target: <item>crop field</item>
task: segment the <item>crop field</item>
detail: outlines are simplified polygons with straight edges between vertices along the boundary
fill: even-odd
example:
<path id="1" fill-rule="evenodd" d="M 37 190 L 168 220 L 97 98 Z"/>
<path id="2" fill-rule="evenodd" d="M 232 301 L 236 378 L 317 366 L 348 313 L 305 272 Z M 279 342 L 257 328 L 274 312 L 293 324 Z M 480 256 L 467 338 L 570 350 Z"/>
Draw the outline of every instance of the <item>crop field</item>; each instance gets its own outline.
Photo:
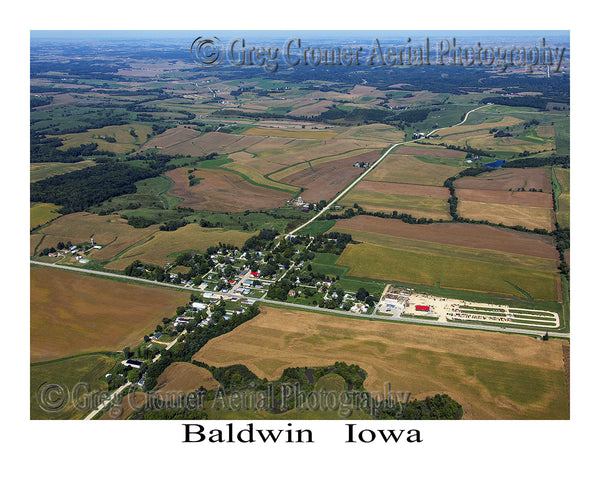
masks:
<path id="1" fill-rule="evenodd" d="M 137 229 L 127 224 L 127 221 L 116 215 L 107 215 L 103 216 L 82 212 L 77 212 L 62 217 L 55 220 L 49 225 L 41 229 L 40 233 L 45 235 L 38 250 L 48 247 L 55 247 L 57 243 L 61 241 L 65 244 L 68 240 L 74 245 L 89 241 L 92 236 L 96 245 L 102 245 L 102 249 L 94 251 L 91 256 L 98 260 L 106 260 L 114 257 L 127 248 L 147 237 L 158 230 L 158 225 L 153 225 L 141 229 Z"/>
<path id="2" fill-rule="evenodd" d="M 437 164 L 420 160 L 413 155 L 398 154 L 399 148 L 390 154 L 372 171 L 365 178 L 365 180 L 411 184 L 437 186 L 442 186 L 447 178 L 454 176 L 454 175 L 465 168 L 461 167 Z"/>
<path id="3" fill-rule="evenodd" d="M 417 217 L 424 217 L 438 219 L 450 219 L 447 201 L 449 193 L 447 188 L 439 187 L 363 180 L 350 191 L 341 201 L 341 205 L 351 206 L 357 203 L 367 211 L 381 211 L 389 214 L 395 211 L 399 213 L 407 213 Z"/>
<path id="4" fill-rule="evenodd" d="M 139 286 L 42 267 L 31 267 L 30 272 L 30 362 L 40 362 L 85 353 L 120 350 L 127 346 L 135 345 L 165 317 L 173 315 L 176 307 L 185 303 L 190 298 L 188 293 L 156 287 Z"/>
<path id="5" fill-rule="evenodd" d="M 377 212 L 391 213 L 395 211 L 412 215 L 416 217 L 420 217 L 431 218 L 437 220 L 448 220 L 451 218 L 448 212 L 447 201 L 444 199 L 422 196 L 412 195 L 404 195 L 388 193 L 368 191 L 358 189 L 354 189 L 339 202 L 345 206 L 351 206 L 356 203 L 366 211 Z"/>
<path id="6" fill-rule="evenodd" d="M 506 169 L 501 168 L 494 171 L 481 174 L 475 177 L 462 177 L 454 182 L 455 188 L 466 189 L 516 191 L 520 189 L 527 191 L 533 189 L 547 193 L 551 193 L 552 189 L 551 176 L 551 170 L 546 168 Z"/>
<path id="7" fill-rule="evenodd" d="M 107 264 L 105 268 L 112 270 L 122 270 L 137 259 L 145 263 L 163 266 L 168 262 L 172 261 L 177 252 L 188 251 L 204 252 L 208 247 L 217 245 L 221 242 L 241 247 L 244 243 L 254 233 L 231 230 L 227 230 L 215 228 L 203 228 L 195 223 L 191 223 L 174 231 L 159 231 L 151 234 L 145 242 L 135 246 L 120 255 L 118 259 Z"/>
<path id="8" fill-rule="evenodd" d="M 500 129 L 501 127 L 513 126 L 523 122 L 523 120 L 515 117 L 507 116 L 496 121 L 456 126 L 447 128 L 443 128 L 437 132 L 436 132 L 440 137 L 445 138 L 452 135 L 474 132 L 487 131 L 494 128 Z"/>
<path id="9" fill-rule="evenodd" d="M 528 269 L 482 261 L 412 252 L 363 243 L 348 245 L 338 260 L 339 265 L 350 267 L 349 276 L 363 277 L 411 283 L 482 292 L 488 292 L 549 301 L 560 301 L 561 296 L 559 280 L 556 274 L 545 271 L 535 271 Z"/>
<path id="10" fill-rule="evenodd" d="M 512 226 L 520 225 L 529 229 L 540 228 L 552 231 L 555 223 L 554 216 L 554 212 L 552 208 L 542 207 L 536 207 L 520 205 L 459 200 L 457 211 L 459 216 L 475 220 L 486 220 L 498 224 L 502 224 Z M 456 191 L 460 200 L 460 191 Z"/>
<path id="11" fill-rule="evenodd" d="M 219 385 L 210 372 L 206 369 L 189 363 L 181 362 L 174 362 L 160 375 L 157 381 L 157 389 L 166 393 L 174 393 L 178 392 L 189 393 L 203 387 L 208 390 L 216 389 Z"/>
<path id="12" fill-rule="evenodd" d="M 127 153 L 133 151 L 147 140 L 152 131 L 150 126 L 138 124 L 126 124 L 128 125 L 109 126 L 98 129 L 93 129 L 80 133 L 68 134 L 61 137 L 63 144 L 60 148 L 64 150 L 73 147 L 77 147 L 82 144 L 97 143 L 98 149 L 118 153 Z M 107 141 L 106 138 L 112 138 L 116 141 L 111 142 Z M 130 134 L 131 129 L 136 133 L 135 137 Z"/>
<path id="13" fill-rule="evenodd" d="M 461 188 L 455 190 L 458 201 L 473 202 L 480 202 L 488 204 L 517 205 L 517 206 L 543 208 L 552 210 L 553 206 L 552 195 L 549 193 L 521 191 L 483 190 L 465 189 Z"/>
<path id="14" fill-rule="evenodd" d="M 552 273 L 557 270 L 557 260 L 553 258 L 544 258 L 505 252 L 494 250 L 473 248 L 466 246 L 460 246 L 406 238 L 391 235 L 353 230 L 345 230 L 336 227 L 332 230 L 352 235 L 353 240 L 364 243 L 427 255 L 434 255 L 462 259 L 469 261 L 473 260 Z"/>
<path id="15" fill-rule="evenodd" d="M 61 216 L 61 214 L 55 211 L 61 207 L 50 203 L 39 203 L 31 205 L 30 210 L 30 229 L 34 229 L 51 221 Z"/>
<path id="16" fill-rule="evenodd" d="M 497 251 L 554 260 L 558 258 L 550 237 L 484 225 L 480 225 L 460 223 L 441 223 L 425 225 L 414 225 L 405 223 L 399 220 L 365 216 L 356 216 L 349 219 L 337 220 L 335 230 L 340 230 L 368 232 L 389 235 L 412 240 L 416 240 L 477 249 Z"/>
<path id="17" fill-rule="evenodd" d="M 460 151 L 443 148 L 435 145 L 419 144 L 416 143 L 409 146 L 405 145 L 401 145 L 394 150 L 394 154 L 401 155 L 414 155 L 461 159 L 465 158 L 465 153 Z"/>
<path id="18" fill-rule="evenodd" d="M 30 181 L 34 182 L 57 175 L 60 175 L 95 165 L 94 160 L 84 160 L 74 163 L 58 163 L 50 162 L 30 163 Z"/>
<path id="19" fill-rule="evenodd" d="M 358 365 L 369 373 L 364 386 L 369 392 L 381 391 L 390 382 L 392 391 L 411 392 L 411 398 L 423 398 L 442 392 L 447 393 L 462 405 L 465 419 L 531 419 L 569 418 L 568 397 L 562 358 L 563 340 L 538 341 L 531 338 L 488 332 L 479 332 L 345 318 L 316 313 L 261 307 L 262 313 L 229 333 L 208 342 L 193 358 L 217 367 L 241 363 L 245 365 L 260 378 L 277 379 L 287 367 L 328 365 L 340 361 Z"/>
<path id="20" fill-rule="evenodd" d="M 358 167 L 354 167 L 354 163 L 359 162 L 374 162 L 379 156 L 379 152 L 373 151 L 362 154 L 318 164 L 319 165 L 309 167 L 281 179 L 282 182 L 296 185 L 306 188 L 302 193 L 302 198 L 309 202 L 319 202 L 321 199 L 328 200 L 340 191 L 354 179 L 363 173 L 363 169 Z"/>
<path id="21" fill-rule="evenodd" d="M 59 413 L 46 412 L 40 406 L 36 398 L 36 394 L 44 385 L 53 384 L 62 385 L 72 392 L 77 384 L 81 382 L 89 385 L 89 392 L 96 392 L 106 390 L 107 386 L 103 376 L 115 365 L 115 360 L 103 354 L 92 354 L 40 364 L 32 365 L 30 369 L 30 419 L 79 419 L 84 417 L 86 413 L 77 409 L 74 405 L 70 405 L 63 411 Z M 78 403 L 81 407 L 85 407 L 85 400 L 81 398 Z M 87 389 L 82 389 L 81 394 L 89 393 Z"/>
<path id="22" fill-rule="evenodd" d="M 174 183 L 168 194 L 184 199 L 180 205 L 184 207 L 188 207 L 199 210 L 206 210 L 222 212 L 227 211 L 235 212 L 248 210 L 258 210 L 281 206 L 290 198 L 288 193 L 269 188 L 257 186 L 251 184 L 235 173 L 222 170 L 198 169 L 194 171 L 194 176 L 201 180 L 195 185 L 190 187 L 186 168 L 182 167 L 165 173 Z"/>
<path id="23" fill-rule="evenodd" d="M 570 223 L 570 169 L 556 168 L 555 167 L 554 172 L 557 181 L 560 187 L 560 193 L 558 197 L 558 202 L 557 221 L 561 227 L 569 227 Z"/>

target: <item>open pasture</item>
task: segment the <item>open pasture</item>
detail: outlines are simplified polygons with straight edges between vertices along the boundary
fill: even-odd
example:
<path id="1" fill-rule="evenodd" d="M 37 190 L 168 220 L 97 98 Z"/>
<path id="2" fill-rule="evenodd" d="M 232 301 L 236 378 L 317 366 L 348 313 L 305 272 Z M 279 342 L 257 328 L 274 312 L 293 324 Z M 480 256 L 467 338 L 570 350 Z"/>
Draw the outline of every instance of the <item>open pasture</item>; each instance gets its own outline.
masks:
<path id="1" fill-rule="evenodd" d="M 61 216 L 61 214 L 56 211 L 61 207 L 50 203 L 37 203 L 30 206 L 30 229 L 34 229 L 51 221 Z"/>
<path id="2" fill-rule="evenodd" d="M 63 144 L 60 149 L 65 150 L 72 147 L 77 147 L 82 144 L 98 143 L 98 149 L 118 153 L 128 153 L 133 151 L 144 143 L 152 132 L 151 126 L 139 124 L 125 124 L 127 125 L 108 126 L 97 129 L 92 129 L 85 132 L 62 135 L 61 138 Z M 115 141 L 107 141 L 106 138 L 111 138 Z M 132 129 L 137 136 L 131 135 Z"/>
<path id="3" fill-rule="evenodd" d="M 122 350 L 126 346 L 134 346 L 165 317 L 173 315 L 176 307 L 188 301 L 190 294 L 165 288 L 135 285 L 43 267 L 31 267 L 30 272 L 30 362 L 45 361 L 85 353 Z"/>
<path id="4" fill-rule="evenodd" d="M 95 165 L 94 160 L 84 160 L 74 163 L 64 163 L 50 162 L 30 163 L 30 181 L 34 182 L 57 175 L 60 175 Z"/>
<path id="5" fill-rule="evenodd" d="M 411 398 L 423 399 L 436 393 L 447 393 L 462 405 L 465 419 L 569 418 L 568 397 L 562 358 L 563 340 L 538 341 L 531 338 L 494 333 L 409 325 L 389 322 L 373 322 L 352 318 L 345 318 L 317 313 L 262 307 L 262 313 L 229 333 L 209 341 L 193 358 L 218 367 L 241 363 L 253 371 L 259 378 L 277 379 L 287 367 L 329 365 L 339 361 L 358 365 L 368 372 L 364 387 L 370 392 L 381 391 L 389 381 L 393 391 L 411 392 Z"/>

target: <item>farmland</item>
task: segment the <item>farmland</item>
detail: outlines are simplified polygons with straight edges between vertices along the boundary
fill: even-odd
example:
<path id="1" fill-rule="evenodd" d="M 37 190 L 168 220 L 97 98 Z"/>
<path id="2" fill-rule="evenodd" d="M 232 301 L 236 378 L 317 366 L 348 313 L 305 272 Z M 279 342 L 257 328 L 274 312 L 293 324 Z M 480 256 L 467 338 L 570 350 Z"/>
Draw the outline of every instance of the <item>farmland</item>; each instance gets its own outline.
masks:
<path id="1" fill-rule="evenodd" d="M 188 295 L 184 293 L 151 287 L 128 285 L 108 280 L 83 276 L 73 273 L 34 267 L 30 271 L 31 279 L 31 334 L 30 357 L 32 362 L 45 361 L 83 353 L 120 350 L 125 347 L 137 344 L 142 336 L 156 325 L 163 317 L 172 315 L 176 306 L 186 301 Z"/>
<path id="2" fill-rule="evenodd" d="M 394 249 L 367 244 L 348 245 L 337 263 L 351 268 L 347 275 L 428 285 L 438 285 L 444 287 L 525 297 L 541 300 L 557 301 L 561 299 L 559 287 L 556 276 L 552 273 L 545 271 L 534 271 L 514 266 L 499 265 L 486 261 L 468 260 L 461 258 L 441 256 Z"/>
<path id="3" fill-rule="evenodd" d="M 30 52 L 30 353 L 32 388 L 55 377 L 67 385 L 80 380 L 111 393 L 129 380 L 125 398 L 141 400 L 151 393 L 217 388 L 218 381 L 247 388 L 253 380 L 241 366 L 224 372 L 220 367 L 243 364 L 262 379 L 276 380 L 286 367 L 355 363 L 367 371 L 366 389 L 381 390 L 386 382 L 419 398 L 445 392 L 462 405 L 467 419 L 568 419 L 569 409 L 562 351 L 569 339 L 570 189 L 570 76 L 567 58 L 561 71 L 550 74 L 538 66 L 531 72 L 438 65 L 364 68 L 357 65 L 267 69 L 232 64 L 204 70 L 179 42 L 155 40 L 137 42 L 36 39 L 33 33 Z M 380 309 L 382 293 L 391 289 L 472 302 L 438 321 L 411 303 L 404 317 Z M 283 413 L 219 411 L 208 408 L 209 419 L 327 419 L 337 417 L 294 410 Z M 479 315 L 491 304 L 507 306 L 522 329 L 478 317 L 466 328 L 458 314 Z M 335 39 L 368 52 L 364 37 Z M 551 339 L 533 340 L 543 326 L 551 326 Z M 32 417 L 49 418 L 32 400 Z M 55 418 L 82 418 L 69 408 Z M 334 375 L 319 385 L 342 387 Z M 310 38 L 314 46 L 324 47 L 326 38 Z M 95 417 L 112 418 L 108 409 Z M 548 312 L 537 319 L 532 310 Z M 127 407 L 119 419 L 134 411 Z"/>
<path id="4" fill-rule="evenodd" d="M 389 381 L 394 391 L 411 391 L 413 397 L 422 398 L 443 390 L 462 404 L 466 418 L 478 419 L 513 418 L 568 418 L 567 394 L 562 359 L 562 341 L 556 340 L 544 343 L 525 337 L 514 337 L 501 334 L 414 326 L 383 322 L 374 322 L 319 314 L 262 307 L 260 315 L 227 334 L 212 340 L 195 355 L 193 359 L 217 366 L 224 366 L 239 363 L 246 365 L 260 378 L 276 379 L 286 367 L 328 365 L 338 361 L 357 364 L 368 372 L 365 388 L 370 391 L 381 391 Z"/>
<path id="5" fill-rule="evenodd" d="M 135 259 L 151 264 L 164 266 L 167 262 L 172 261 L 174 256 L 179 252 L 186 251 L 204 252 L 208 247 L 224 243 L 235 245 L 239 247 L 254 233 L 235 231 L 212 228 L 202 228 L 198 224 L 192 223 L 171 232 L 161 230 L 149 236 L 145 242 L 135 246 L 124 253 L 117 259 L 107 264 L 106 268 L 112 270 L 122 270 Z"/>
<path id="6" fill-rule="evenodd" d="M 44 235 L 38 250 L 48 247 L 55 247 L 59 241 L 64 243 L 69 241 L 74 245 L 87 242 L 93 237 L 96 244 L 104 247 L 92 254 L 94 259 L 101 260 L 111 259 L 129 247 L 152 234 L 158 230 L 158 225 L 153 225 L 146 228 L 137 229 L 127 224 L 127 221 L 116 215 L 109 215 L 103 216 L 80 212 L 61 217 L 39 231 Z"/>

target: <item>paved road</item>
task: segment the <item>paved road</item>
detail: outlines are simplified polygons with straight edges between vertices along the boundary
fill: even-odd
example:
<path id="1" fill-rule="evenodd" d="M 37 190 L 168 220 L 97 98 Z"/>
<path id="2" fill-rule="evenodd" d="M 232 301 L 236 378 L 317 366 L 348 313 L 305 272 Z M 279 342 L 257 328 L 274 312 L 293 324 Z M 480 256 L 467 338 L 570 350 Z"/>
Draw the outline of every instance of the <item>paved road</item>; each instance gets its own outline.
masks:
<path id="1" fill-rule="evenodd" d="M 532 330 L 482 325 L 445 322 L 402 316 L 396 318 L 384 317 L 378 315 L 335 311 L 335 313 L 351 317 L 357 317 L 372 320 L 390 320 L 410 323 L 427 325 L 442 326 L 509 333 L 525 334 L 529 335 L 533 334 L 538 335 L 542 333 L 538 330 Z M 46 267 L 63 269 L 80 273 L 90 273 L 95 275 L 132 280 L 148 283 L 168 288 L 177 288 L 200 292 L 203 292 L 198 288 L 177 286 L 155 281 L 140 279 L 120 274 L 87 270 L 81 268 L 51 264 L 34 261 L 33 260 L 29 263 Z M 287 307 L 295 307 L 315 311 L 322 313 L 328 311 L 316 306 L 302 305 L 273 300 L 264 298 L 258 299 L 237 294 L 229 293 L 217 293 L 222 297 L 226 298 L 235 297 L 243 299 L 254 300 L 270 304 L 275 304 Z M 548 332 L 550 336 L 560 338 L 570 338 L 570 333 Z"/>

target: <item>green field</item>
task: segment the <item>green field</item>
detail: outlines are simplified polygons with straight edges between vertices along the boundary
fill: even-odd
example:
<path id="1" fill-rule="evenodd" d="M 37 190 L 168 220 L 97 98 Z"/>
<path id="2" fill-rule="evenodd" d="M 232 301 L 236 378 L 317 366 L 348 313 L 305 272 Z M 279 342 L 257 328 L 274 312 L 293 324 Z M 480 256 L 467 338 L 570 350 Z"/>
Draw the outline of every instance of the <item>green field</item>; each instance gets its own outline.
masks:
<path id="1" fill-rule="evenodd" d="M 55 211 L 61 207 L 59 206 L 48 203 L 41 203 L 31 206 L 30 211 L 30 229 L 34 229 L 51 221 L 61 216 L 61 214 Z"/>
<path id="2" fill-rule="evenodd" d="M 557 199 L 557 207 L 556 215 L 558 224 L 564 228 L 569 228 L 570 224 L 570 170 L 561 168 L 552 168 L 552 178 L 554 194 Z"/>
<path id="3" fill-rule="evenodd" d="M 32 364 L 30 371 L 30 419 L 79 419 L 85 417 L 85 412 L 79 411 L 73 401 L 62 412 L 54 413 L 48 412 L 41 408 L 40 403 L 44 405 L 42 396 L 45 385 L 55 384 L 65 387 L 69 392 L 73 392 L 74 387 L 81 382 L 89 386 L 89 390 L 85 389 L 80 390 L 80 393 L 97 392 L 106 389 L 107 385 L 103 377 L 115 364 L 115 360 L 103 354 L 92 354 L 73 357 L 68 359 Z M 78 405 L 85 406 L 83 397 Z M 40 397 L 40 402 L 36 398 L 36 394 Z"/>
<path id="4" fill-rule="evenodd" d="M 350 268 L 348 275 L 427 285 L 436 285 L 460 289 L 527 297 L 538 300 L 554 301 L 558 299 L 557 281 L 552 273 L 536 271 L 485 262 L 418 253 L 366 244 L 347 245 L 337 263 Z"/>

